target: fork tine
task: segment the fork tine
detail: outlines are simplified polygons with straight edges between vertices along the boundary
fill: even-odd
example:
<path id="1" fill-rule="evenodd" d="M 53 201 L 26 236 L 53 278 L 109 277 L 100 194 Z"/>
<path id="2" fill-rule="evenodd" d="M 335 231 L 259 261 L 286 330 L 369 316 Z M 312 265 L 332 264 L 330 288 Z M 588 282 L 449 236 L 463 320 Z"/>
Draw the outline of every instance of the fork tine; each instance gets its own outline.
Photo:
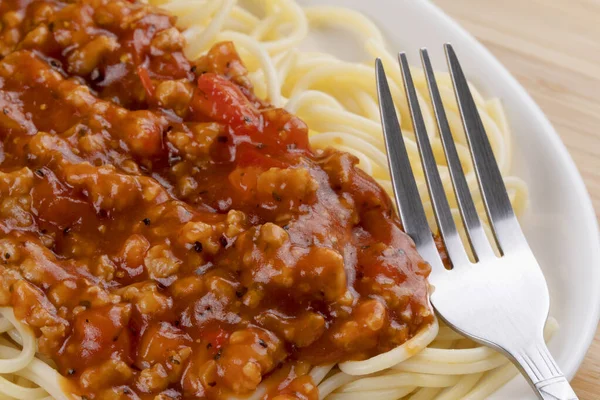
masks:
<path id="1" fill-rule="evenodd" d="M 416 138 L 421 160 L 440 233 L 451 261 L 455 265 L 465 265 L 469 264 L 469 260 L 456 228 L 436 163 L 423 119 L 407 59 L 406 54 L 402 52 L 398 56 L 404 83 L 405 90 L 413 123 Z"/>
<path id="2" fill-rule="evenodd" d="M 506 189 L 489 141 L 472 96 L 466 79 L 455 52 L 450 44 L 445 44 L 444 47 L 457 101 L 461 114 L 463 124 L 468 141 L 481 192 L 489 219 L 492 226 L 499 249 L 503 254 L 513 247 L 517 247 L 525 243 L 523 234 L 514 214 Z"/>
<path id="3" fill-rule="evenodd" d="M 471 247 L 477 260 L 483 259 L 494 255 L 476 210 L 457 152 L 456 148 L 445 112 L 440 93 L 438 88 L 430 59 L 426 49 L 421 49 L 421 58 L 433 108 L 435 115 L 444 151 L 448 165 L 455 193 L 461 213 L 462 218 Z"/>
<path id="4" fill-rule="evenodd" d="M 431 233 L 414 177 L 397 117 L 389 86 L 381 60 L 377 58 L 376 63 L 376 77 L 381 118 L 392 182 L 395 196 L 400 216 L 405 232 L 412 237 L 420 254 L 432 266 L 432 272 L 445 270 Z"/>

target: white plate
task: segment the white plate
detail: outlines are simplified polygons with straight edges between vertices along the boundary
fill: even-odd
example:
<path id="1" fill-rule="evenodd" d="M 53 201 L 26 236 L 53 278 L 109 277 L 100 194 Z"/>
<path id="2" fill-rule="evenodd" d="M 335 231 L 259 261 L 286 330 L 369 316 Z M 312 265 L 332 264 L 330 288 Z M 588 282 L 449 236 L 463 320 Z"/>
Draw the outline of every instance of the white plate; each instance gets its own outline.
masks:
<path id="1" fill-rule="evenodd" d="M 386 34 L 391 49 L 406 51 L 413 64 L 419 64 L 418 49 L 427 46 L 437 69 L 445 68 L 442 45 L 446 42 L 452 42 L 468 77 L 486 95 L 501 98 L 505 107 L 514 139 L 514 175 L 522 177 L 530 185 L 531 207 L 523 220 L 523 227 L 530 244 L 544 271 L 551 294 L 551 314 L 560 322 L 560 330 L 551 340 L 549 347 L 565 374 L 570 378 L 574 376 L 593 338 L 600 315 L 600 242 L 596 217 L 581 177 L 563 144 L 545 116 L 523 88 L 495 58 L 467 32 L 432 4 L 425 1 L 400 0 L 300 0 L 302 5 L 340 5 L 356 9 L 371 17 Z M 489 399 L 532 399 L 536 398 L 520 375 Z M 336 36 L 326 49 L 350 59 L 357 57 Z"/>

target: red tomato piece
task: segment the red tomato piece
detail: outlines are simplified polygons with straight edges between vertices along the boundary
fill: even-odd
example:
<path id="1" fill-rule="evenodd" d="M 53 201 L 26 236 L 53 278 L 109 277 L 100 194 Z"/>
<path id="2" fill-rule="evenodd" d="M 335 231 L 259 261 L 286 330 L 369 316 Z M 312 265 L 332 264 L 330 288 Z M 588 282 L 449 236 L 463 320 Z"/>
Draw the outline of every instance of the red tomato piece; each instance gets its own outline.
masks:
<path id="1" fill-rule="evenodd" d="M 201 113 L 219 122 L 229 125 L 232 130 L 238 135 L 243 134 L 249 134 L 258 130 L 260 123 L 260 118 L 257 111 L 237 86 L 225 78 L 213 73 L 205 73 L 198 78 L 198 89 L 192 102 L 192 108 Z"/>
<path id="2" fill-rule="evenodd" d="M 208 348 L 212 349 L 216 352 L 223 346 L 228 339 L 230 335 L 228 332 L 221 328 L 217 328 L 215 329 L 206 331 L 202 333 L 202 338 L 207 344 Z"/>

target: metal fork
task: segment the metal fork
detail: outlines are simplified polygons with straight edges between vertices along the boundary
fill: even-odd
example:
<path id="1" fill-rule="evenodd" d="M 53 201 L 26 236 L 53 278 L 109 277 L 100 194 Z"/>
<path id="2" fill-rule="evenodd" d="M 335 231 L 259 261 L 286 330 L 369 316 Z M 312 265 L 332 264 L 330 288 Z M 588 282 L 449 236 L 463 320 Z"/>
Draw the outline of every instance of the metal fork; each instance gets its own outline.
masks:
<path id="1" fill-rule="evenodd" d="M 427 50 L 421 48 L 421 58 L 437 123 L 456 196 L 475 262 L 471 262 L 457 231 L 435 162 L 405 53 L 399 53 L 399 61 L 421 159 L 440 234 L 443 240 L 453 267 L 447 270 L 443 265 L 426 218 L 404 143 L 382 62 L 377 58 L 376 71 L 380 110 L 394 192 L 404 229 L 413 239 L 420 254 L 432 267 L 430 282 L 434 287 L 431 302 L 440 318 L 451 327 L 467 337 L 504 353 L 522 372 L 540 399 L 569 400 L 578 398 L 551 355 L 543 339 L 543 328 L 549 312 L 549 295 L 544 277 L 515 216 L 501 175 L 466 79 L 451 44 L 445 44 L 448 65 L 482 196 L 500 255 L 496 256 L 487 238 L 473 201 L 452 137 Z"/>

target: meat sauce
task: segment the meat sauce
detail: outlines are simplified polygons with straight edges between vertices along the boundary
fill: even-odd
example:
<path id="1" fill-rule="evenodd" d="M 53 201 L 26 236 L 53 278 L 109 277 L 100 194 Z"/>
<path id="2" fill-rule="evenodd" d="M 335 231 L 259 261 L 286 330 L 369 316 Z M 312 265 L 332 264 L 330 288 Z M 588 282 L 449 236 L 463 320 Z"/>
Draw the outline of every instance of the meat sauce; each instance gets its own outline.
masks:
<path id="1" fill-rule="evenodd" d="M 333 149 L 313 151 L 308 142 L 308 128 L 300 119 L 257 98 L 232 42 L 218 43 L 198 60 L 188 60 L 182 52 L 185 42 L 171 15 L 147 5 L 115 0 L 0 0 L 0 269 L 0 305 L 13 307 L 16 316 L 35 331 L 40 352 L 51 359 L 70 383 L 66 389 L 85 399 L 219 399 L 251 393 L 264 381 L 267 385 L 266 399 L 318 399 L 317 389 L 307 374 L 314 365 L 364 359 L 389 350 L 407 341 L 434 319 L 427 300 L 429 265 L 421 259 L 409 237 L 403 233 L 388 195 L 358 167 L 356 157 Z"/>

